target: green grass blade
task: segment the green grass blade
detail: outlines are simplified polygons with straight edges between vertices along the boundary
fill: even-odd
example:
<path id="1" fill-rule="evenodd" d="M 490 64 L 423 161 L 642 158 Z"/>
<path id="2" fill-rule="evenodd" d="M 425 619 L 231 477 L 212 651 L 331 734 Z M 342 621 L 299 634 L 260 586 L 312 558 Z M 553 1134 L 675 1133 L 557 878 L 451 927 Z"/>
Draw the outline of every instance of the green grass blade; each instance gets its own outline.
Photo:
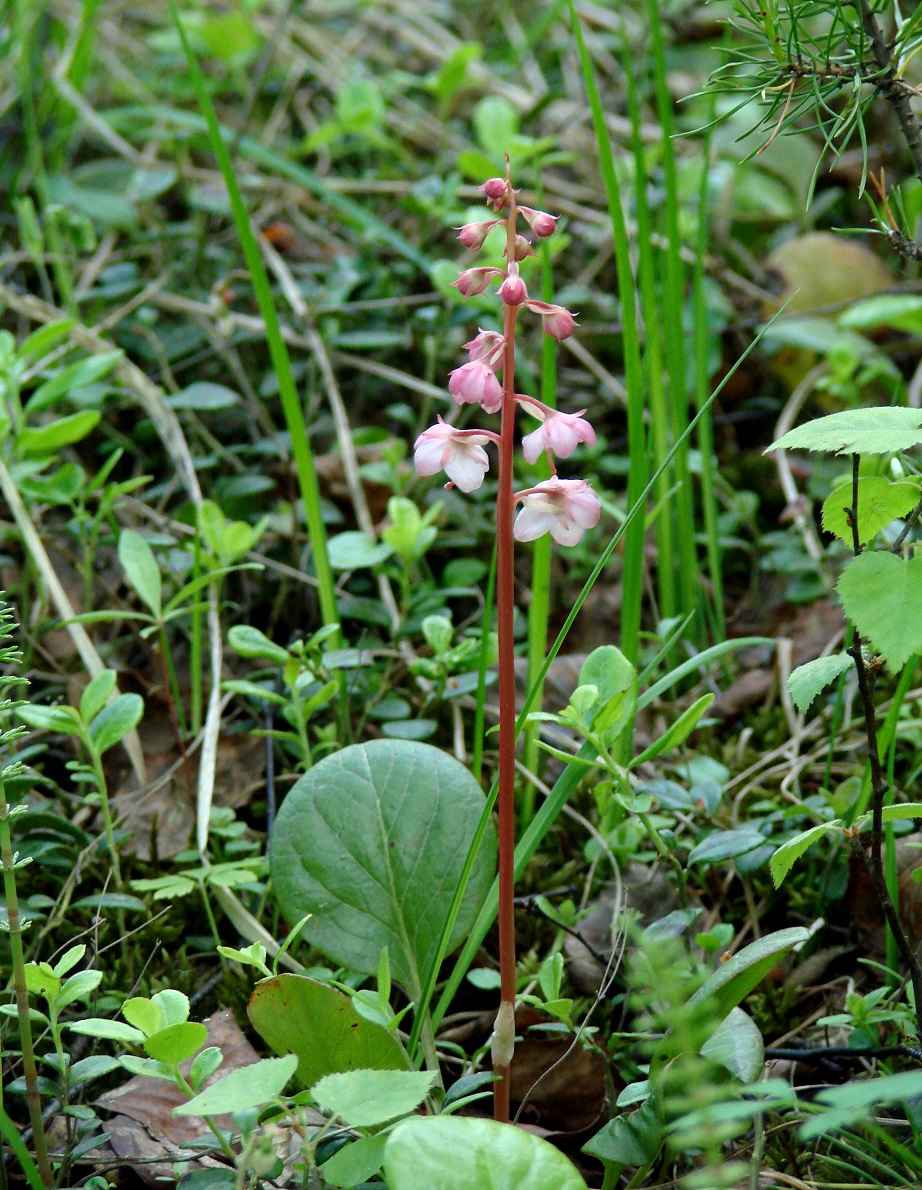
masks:
<path id="1" fill-rule="evenodd" d="M 301 497 L 304 505 L 318 586 L 321 614 L 325 625 L 339 624 L 333 575 L 328 556 L 325 529 L 321 514 L 320 495 L 315 466 L 301 404 L 292 372 L 288 351 L 282 336 L 271 288 L 255 236 L 252 230 L 239 183 L 196 57 L 187 38 L 174 0 L 169 0 L 172 16 L 179 34 L 201 110 L 207 125 L 212 150 L 217 160 L 227 188 L 234 222 L 266 331 L 268 346 L 279 389 L 286 426 L 290 435 Z"/>
<path id="2" fill-rule="evenodd" d="M 627 416 L 630 471 L 628 481 L 627 506 L 633 508 L 647 488 L 648 471 L 644 419 L 643 375 L 634 283 L 627 230 L 612 150 L 592 60 L 588 52 L 573 0 L 569 0 L 570 17 L 591 113 L 612 229 L 619 292 L 622 308 L 624 369 L 628 399 Z M 644 545 L 645 529 L 643 516 L 631 519 L 625 538 L 620 646 L 625 655 L 633 662 L 637 660 L 643 590 Z"/>
<path id="3" fill-rule="evenodd" d="M 0 1133 L 18 1162 L 31 1190 L 46 1190 L 38 1169 L 21 1137 L 17 1129 L 1 1105 L 0 1107 Z"/>

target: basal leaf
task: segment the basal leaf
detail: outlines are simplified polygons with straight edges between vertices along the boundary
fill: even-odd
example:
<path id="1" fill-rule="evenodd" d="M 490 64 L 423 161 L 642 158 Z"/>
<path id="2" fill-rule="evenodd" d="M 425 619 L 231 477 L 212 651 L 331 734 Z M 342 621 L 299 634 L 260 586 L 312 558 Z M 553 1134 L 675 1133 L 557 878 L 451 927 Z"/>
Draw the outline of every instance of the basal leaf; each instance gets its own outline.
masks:
<path id="1" fill-rule="evenodd" d="M 269 850 L 272 882 L 280 906 L 291 923 L 311 914 L 303 936 L 335 962 L 365 974 L 375 974 L 383 947 L 388 946 L 393 976 L 415 1000 L 421 989 L 421 979 L 435 951 L 486 798 L 466 768 L 449 755 L 427 745 L 411 741 L 382 739 L 349 747 L 322 760 L 296 783 L 281 807 Z M 489 890 L 495 863 L 495 830 L 490 823 L 451 932 L 451 948 L 464 940 Z"/>
<path id="2" fill-rule="evenodd" d="M 357 1069 L 406 1069 L 409 1061 L 395 1032 L 360 1016 L 348 996 L 328 984 L 299 975 L 283 974 L 260 982 L 253 991 L 248 1004 L 248 1014 L 253 1025 L 267 1043 L 278 1054 L 294 1053 L 298 1059 L 298 1076 L 305 1085 L 311 1086 L 326 1074 Z"/>
<path id="3" fill-rule="evenodd" d="M 846 454 L 887 454 L 909 449 L 922 443 L 922 410 L 898 407 L 874 407 L 848 410 L 817 419 L 795 428 L 784 435 L 769 447 L 766 452 L 782 449 L 799 449 Z"/>
<path id="4" fill-rule="evenodd" d="M 806 711 L 817 696 L 841 674 L 845 672 L 853 664 L 852 658 L 843 652 L 815 659 L 800 666 L 792 672 L 788 679 L 788 688 L 795 706 L 799 711 Z"/>
<path id="5" fill-rule="evenodd" d="M 702 1056 L 723 1066 L 744 1083 L 753 1082 L 762 1071 L 764 1060 L 764 1046 L 762 1034 L 750 1016 L 738 1007 L 734 1007 L 704 1044 L 700 1051 Z"/>
<path id="6" fill-rule="evenodd" d="M 858 480 L 859 538 L 860 544 L 866 544 L 896 519 L 905 516 L 919 500 L 920 490 L 917 484 L 906 482 L 894 482 L 882 476 L 862 476 Z M 822 511 L 822 523 L 825 530 L 836 535 L 850 547 L 853 543 L 852 530 L 845 512 L 852 504 L 852 485 L 848 483 L 834 490 L 824 503 Z"/>
<path id="7" fill-rule="evenodd" d="M 815 842 L 829 831 L 839 827 L 839 819 L 830 822 L 819 824 L 800 833 L 780 846 L 775 852 L 770 862 L 770 869 L 775 888 L 780 886 L 795 863 Z"/>
<path id="8" fill-rule="evenodd" d="M 443 1115 L 426 1117 L 417 1116 L 399 1124 L 391 1134 L 385 1149 L 384 1168 L 387 1186 L 392 1190 L 458 1190 L 463 1187 L 479 1190 L 509 1190 L 513 1186 L 532 1190 L 586 1190 L 586 1183 L 567 1157 L 545 1140 L 521 1128 L 487 1119 Z"/>
<path id="9" fill-rule="evenodd" d="M 745 947 L 715 970 L 692 996 L 689 1003 L 694 1004 L 713 997 L 717 1003 L 719 1012 L 727 1013 L 747 996 L 790 949 L 809 938 L 809 931 L 802 927 L 792 927 L 769 934 Z"/>
<path id="10" fill-rule="evenodd" d="M 922 651 L 922 557 L 917 556 L 906 561 L 887 551 L 865 552 L 851 560 L 839 579 L 837 590 L 847 615 L 859 633 L 869 641 L 873 649 L 882 655 L 891 669 L 897 672 L 913 654 Z"/>

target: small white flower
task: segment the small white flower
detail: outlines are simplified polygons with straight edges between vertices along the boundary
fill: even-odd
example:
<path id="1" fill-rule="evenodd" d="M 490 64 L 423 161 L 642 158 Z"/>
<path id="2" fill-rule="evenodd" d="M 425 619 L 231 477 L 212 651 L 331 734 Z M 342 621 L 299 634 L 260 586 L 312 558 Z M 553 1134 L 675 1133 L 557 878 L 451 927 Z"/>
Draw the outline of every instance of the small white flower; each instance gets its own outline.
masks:
<path id="1" fill-rule="evenodd" d="M 459 430 L 447 424 L 439 417 L 437 424 L 424 431 L 417 439 L 414 445 L 414 462 L 417 472 L 423 476 L 431 476 L 442 470 L 461 491 L 470 492 L 480 487 L 489 465 L 489 459 L 483 447 L 496 436 L 489 433 L 472 430 Z"/>
<path id="2" fill-rule="evenodd" d="M 523 504 L 514 524 L 514 536 L 520 541 L 532 541 L 548 532 L 561 545 L 575 545 L 589 528 L 594 527 L 599 522 L 600 506 L 597 496 L 585 480 L 562 480 L 555 476 L 516 496 Z"/>

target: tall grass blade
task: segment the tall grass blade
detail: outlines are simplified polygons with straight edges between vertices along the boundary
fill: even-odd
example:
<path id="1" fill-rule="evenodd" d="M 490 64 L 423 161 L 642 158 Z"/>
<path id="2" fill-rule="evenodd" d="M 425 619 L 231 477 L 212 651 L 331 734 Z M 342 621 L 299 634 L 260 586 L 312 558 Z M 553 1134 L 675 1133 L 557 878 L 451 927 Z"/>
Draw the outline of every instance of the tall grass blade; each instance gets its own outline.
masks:
<path id="1" fill-rule="evenodd" d="M 286 345 L 282 336 L 269 280 L 250 222 L 239 183 L 196 57 L 188 40 L 174 0 L 169 0 L 171 13 L 180 38 L 200 107 L 207 125 L 212 150 L 218 162 L 228 193 L 234 222 L 266 331 L 268 346 L 279 389 L 285 421 L 291 440 L 300 492 L 304 505 L 316 576 L 322 618 L 325 625 L 339 624 L 333 575 L 328 556 L 325 527 L 322 520 L 319 488 L 312 451 Z"/>

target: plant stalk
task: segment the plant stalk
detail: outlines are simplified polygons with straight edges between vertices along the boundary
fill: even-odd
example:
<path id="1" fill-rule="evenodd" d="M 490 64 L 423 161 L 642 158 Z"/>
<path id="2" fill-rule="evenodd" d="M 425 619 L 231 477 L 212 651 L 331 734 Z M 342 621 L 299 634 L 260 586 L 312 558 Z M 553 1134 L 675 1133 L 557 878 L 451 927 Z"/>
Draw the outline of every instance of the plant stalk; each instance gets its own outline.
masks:
<path id="1" fill-rule="evenodd" d="M 15 876 L 16 859 L 13 852 L 9 822 L 10 808 L 6 800 L 2 778 L 0 778 L 0 866 L 2 866 L 15 995 L 28 1109 L 33 1132 L 33 1141 L 37 1165 L 44 1185 L 51 1188 L 54 1184 L 54 1177 L 50 1161 L 42 1116 L 25 977 L 25 964 Z"/>
<path id="2" fill-rule="evenodd" d="M 517 307 L 504 305 L 503 331 L 505 340 L 503 364 L 503 399 L 499 456 L 499 475 L 496 510 L 498 671 L 499 684 L 498 863 L 499 904 L 498 916 L 501 993 L 500 1017 L 508 1024 L 511 1012 L 513 1025 L 516 987 L 514 904 L 515 805 L 514 800 L 516 721 L 513 625 L 514 619 L 513 510 L 514 433 L 516 409 L 515 396 L 515 340 Z M 509 1122 L 509 1065 L 507 1061 L 494 1069 L 499 1078 L 494 1087 L 494 1118 L 501 1122 Z M 510 185 L 507 230 L 507 261 L 515 261 L 516 203 Z"/>

